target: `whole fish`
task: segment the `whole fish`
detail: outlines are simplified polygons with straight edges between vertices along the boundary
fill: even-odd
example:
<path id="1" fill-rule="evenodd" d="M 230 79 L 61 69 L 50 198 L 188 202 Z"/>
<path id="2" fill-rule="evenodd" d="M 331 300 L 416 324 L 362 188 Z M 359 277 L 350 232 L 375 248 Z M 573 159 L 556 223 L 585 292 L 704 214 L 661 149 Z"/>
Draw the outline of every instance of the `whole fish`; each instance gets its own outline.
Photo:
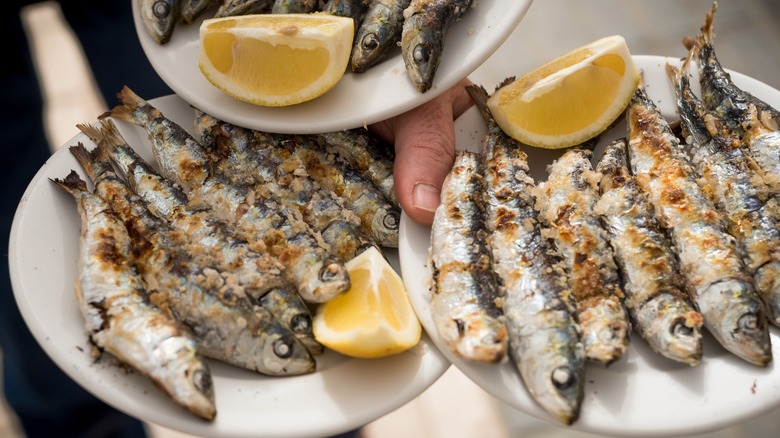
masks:
<path id="1" fill-rule="evenodd" d="M 424 93 L 430 89 L 440 62 L 446 38 L 451 26 L 458 20 L 471 8 L 472 0 L 411 0 L 410 5 L 403 11 L 404 20 L 401 39 L 401 51 L 408 75 L 419 91 Z"/>
<path id="2" fill-rule="evenodd" d="M 404 11 L 409 5 L 411 0 L 371 0 L 363 17 L 358 23 L 350 60 L 352 72 L 361 73 L 384 60 L 391 51 L 396 48 L 401 41 L 401 36 L 404 24 Z"/>
<path id="3" fill-rule="evenodd" d="M 625 304 L 633 322 L 633 327 L 654 351 L 670 359 L 693 366 L 699 365 L 702 355 L 702 332 L 703 317 L 694 307 L 681 273 L 674 247 L 657 220 L 654 209 L 628 169 L 625 137 L 609 143 L 595 168 L 602 176 L 599 183 L 601 196 L 594 208 L 605 224 L 624 282 Z"/>
<path id="4" fill-rule="evenodd" d="M 677 250 L 683 275 L 692 294 L 694 303 L 704 318 L 704 325 L 725 349 L 748 362 L 760 366 L 765 366 L 773 359 L 765 310 L 732 237 L 728 234 L 726 226 L 696 181 L 696 174 L 680 148 L 679 141 L 654 103 L 640 85 L 627 107 L 628 147 L 631 169 L 643 191 L 654 206 L 659 221 L 668 232 Z"/>
<path id="5" fill-rule="evenodd" d="M 780 111 L 734 84 L 729 73 L 723 69 L 716 56 L 714 45 L 714 17 L 717 10 L 718 1 L 714 1 L 708 13 L 700 34 L 695 38 L 685 39 L 686 46 L 695 53 L 699 73 L 702 97 L 707 108 L 718 113 L 744 141 L 754 159 L 764 171 L 765 177 L 772 185 L 775 195 L 780 194 Z"/>
<path id="6" fill-rule="evenodd" d="M 208 157 L 204 147 L 180 126 L 168 119 L 156 108 L 135 94 L 126 86 L 117 94 L 121 103 L 108 112 L 111 116 L 143 127 L 148 132 L 154 154 L 162 175 L 180 185 L 184 190 L 192 204 L 209 208 L 214 215 L 233 226 L 249 243 L 265 245 L 267 251 L 276 256 L 285 267 L 285 274 L 296 286 L 302 297 L 309 302 L 325 302 L 349 288 L 349 276 L 343 262 L 330 254 L 320 236 L 312 232 L 300 217 L 274 200 L 257 196 L 252 187 L 233 185 L 227 175 L 210 174 Z"/>
<path id="7" fill-rule="evenodd" d="M 187 24 L 191 24 L 207 10 L 218 4 L 220 4 L 221 0 L 181 0 L 180 18 L 183 23 Z"/>
<path id="8" fill-rule="evenodd" d="M 677 100 L 677 111 L 680 116 L 683 132 L 689 140 L 693 164 L 703 182 L 702 188 L 708 197 L 721 213 L 727 224 L 729 233 L 734 237 L 744 257 L 748 270 L 753 276 L 755 288 L 764 301 L 769 321 L 780 326 L 780 212 L 776 207 L 776 203 L 765 204 L 771 190 L 759 166 L 752 158 L 740 139 L 717 114 L 707 110 L 691 89 L 688 74 L 691 59 L 690 55 L 680 68 L 667 64 L 667 71 L 674 86 Z"/>
<path id="9" fill-rule="evenodd" d="M 215 13 L 214 18 L 222 17 L 254 14 L 265 13 L 270 13 L 274 0 L 224 0 Z"/>
<path id="10" fill-rule="evenodd" d="M 309 13 L 317 11 L 319 7 L 319 0 L 274 0 L 271 11 L 272 13 L 277 14 L 304 13 Z"/>
<path id="11" fill-rule="evenodd" d="M 342 200 L 333 193 L 324 189 L 308 176 L 302 163 L 284 149 L 270 148 L 255 149 L 250 144 L 255 137 L 251 131 L 219 120 L 196 109 L 196 135 L 202 144 L 211 148 L 215 170 L 230 176 L 235 183 L 255 186 L 255 192 L 262 196 L 271 197 L 288 208 L 299 211 L 305 222 L 320 234 L 332 253 L 345 261 L 350 260 L 369 247 L 377 245 L 357 217 L 344 207 Z"/>
<path id="12" fill-rule="evenodd" d="M 141 20 L 145 28 L 154 41 L 161 45 L 169 42 L 171 38 L 180 15 L 180 10 L 181 4 L 180 0 L 141 0 L 140 7 Z"/>
<path id="13" fill-rule="evenodd" d="M 328 152 L 338 155 L 361 174 L 364 178 L 372 182 L 394 207 L 400 208 L 400 202 L 395 191 L 393 171 L 395 154 L 391 146 L 386 145 L 362 127 L 346 130 L 323 133 L 318 135 L 320 142 Z"/>
<path id="14" fill-rule="evenodd" d="M 163 220 L 151 214 L 145 202 L 132 192 L 125 181 L 116 174 L 103 144 L 113 141 L 116 132 L 111 121 L 103 121 L 100 127 L 78 125 L 79 129 L 100 146 L 91 152 L 82 147 L 71 147 L 70 150 L 92 181 L 96 192 L 108 201 L 114 211 L 124 222 L 134 239 L 134 251 L 137 257 L 156 262 L 152 256 L 159 255 L 158 259 L 170 258 L 170 254 L 177 254 L 180 259 L 187 260 L 190 267 L 198 272 L 218 272 L 222 278 L 219 293 L 242 295 L 265 308 L 287 329 L 293 332 L 312 354 L 321 354 L 324 348 L 314 339 L 311 312 L 292 285 L 283 278 L 279 269 L 266 271 L 264 276 L 257 275 L 247 278 L 234 271 L 233 266 L 220 257 L 212 257 L 196 243 L 191 242 L 187 234 L 176 230 Z M 175 275 L 183 271 L 166 272 L 151 268 L 153 274 Z M 160 284 L 159 279 L 148 283 Z"/>
<path id="15" fill-rule="evenodd" d="M 477 154 L 459 149 L 456 153 L 454 166 L 443 184 L 441 202 L 434 215 L 429 253 L 429 266 L 432 281 L 430 306 L 437 333 L 455 354 L 468 361 L 491 363 L 499 362 L 505 358 L 508 345 L 507 330 L 500 307 L 501 296 L 492 264 L 483 217 L 482 195 L 484 186 Z"/>
<path id="16" fill-rule="evenodd" d="M 583 396 L 585 352 L 561 270 L 547 240 L 543 237 L 532 194 L 534 182 L 530 175 L 526 155 L 515 140 L 505 134 L 491 116 L 487 107 L 488 93 L 483 87 L 472 86 L 467 89 L 481 111 L 488 125 L 488 132 L 484 139 L 481 159 L 485 160 L 485 221 L 493 269 L 498 275 L 509 342 L 510 354 L 532 398 L 555 418 L 565 424 L 572 424 L 578 417 Z"/>
<path id="17" fill-rule="evenodd" d="M 316 138 L 311 136 L 296 136 L 287 141 L 282 141 L 281 146 L 304 163 L 307 173 L 313 177 L 321 186 L 333 192 L 342 198 L 346 207 L 360 218 L 361 222 L 378 244 L 389 247 L 398 247 L 398 230 L 400 222 L 400 210 L 391 204 L 371 182 L 362 177 L 360 173 L 343 160 L 321 150 Z M 257 146 L 262 148 L 263 141 L 258 141 Z"/>
<path id="18" fill-rule="evenodd" d="M 81 220 L 81 233 L 77 265 L 78 272 L 75 287 L 80 311 L 85 319 L 86 329 L 92 342 L 100 349 L 106 351 L 153 381 L 155 385 L 179 405 L 203 419 L 214 420 L 216 411 L 212 376 L 208 364 L 200 355 L 197 343 L 180 323 L 169 317 L 147 300 L 142 281 L 133 263 L 130 238 L 123 224 L 111 211 L 105 200 L 87 190 L 86 183 L 72 170 L 64 180 L 51 180 L 74 197 Z"/>
<path id="19" fill-rule="evenodd" d="M 598 197 L 598 175 L 593 171 L 590 160 L 591 152 L 580 147 L 569 150 L 548 167 L 548 180 L 539 183 L 536 189 L 536 207 L 540 213 L 540 217 L 555 243 L 569 278 L 568 286 L 576 307 L 575 313 L 581 329 L 586 358 L 590 361 L 607 364 L 619 359 L 627 349 L 629 344 L 630 324 L 623 301 L 624 297 L 617 268 L 606 230 L 594 210 Z"/>

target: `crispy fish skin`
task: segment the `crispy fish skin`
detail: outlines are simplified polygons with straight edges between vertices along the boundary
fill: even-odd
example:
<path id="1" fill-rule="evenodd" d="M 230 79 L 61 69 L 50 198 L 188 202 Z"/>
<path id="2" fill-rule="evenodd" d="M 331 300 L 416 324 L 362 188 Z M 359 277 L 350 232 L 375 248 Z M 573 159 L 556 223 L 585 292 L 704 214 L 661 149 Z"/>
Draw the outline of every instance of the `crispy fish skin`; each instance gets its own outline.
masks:
<path id="1" fill-rule="evenodd" d="M 765 172 L 765 178 L 772 184 L 775 195 L 780 194 L 780 111 L 734 84 L 729 73 L 723 69 L 716 56 L 714 45 L 714 19 L 718 2 L 714 1 L 708 12 L 700 33 L 696 38 L 686 39 L 685 44 L 696 55 L 702 98 L 707 108 L 719 114 L 742 139 L 749 149 L 752 156 Z"/>
<path id="2" fill-rule="evenodd" d="M 359 171 L 362 176 L 373 183 L 395 208 L 400 208 L 400 202 L 395 191 L 393 171 L 395 154 L 391 147 L 384 144 L 362 127 L 352 129 L 325 133 L 318 135 L 320 142 L 327 151 L 337 155 Z"/>
<path id="3" fill-rule="evenodd" d="M 344 261 L 350 260 L 369 247 L 378 245 L 362 225 L 357 217 L 344 207 L 342 200 L 333 193 L 323 188 L 306 173 L 303 163 L 284 149 L 270 148 L 255 149 L 251 144 L 255 137 L 251 131 L 219 120 L 196 109 L 196 136 L 203 145 L 211 149 L 212 163 L 217 171 L 229 176 L 234 183 L 255 187 L 256 196 L 271 197 L 288 208 L 298 211 L 305 222 L 320 234 L 332 253 Z"/>
<path id="4" fill-rule="evenodd" d="M 623 301 L 624 297 L 612 249 L 609 245 L 607 233 L 599 217 L 593 210 L 598 199 L 597 174 L 593 171 L 590 160 L 591 152 L 584 149 L 577 148 L 569 150 L 550 165 L 548 179 L 538 184 L 536 191 L 536 207 L 540 212 L 540 216 L 556 244 L 569 277 L 569 288 L 576 306 L 576 316 L 580 325 L 587 360 L 607 365 L 619 359 L 628 348 L 631 327 Z"/>
<path id="5" fill-rule="evenodd" d="M 221 3 L 221 0 L 180 0 L 181 2 L 180 17 L 182 22 L 186 24 L 191 24 L 208 9 Z"/>
<path id="6" fill-rule="evenodd" d="M 585 352 L 561 270 L 549 244 L 543 237 L 532 194 L 534 181 L 528 174 L 527 158 L 517 142 L 506 135 L 491 117 L 486 105 L 488 95 L 483 87 L 467 87 L 488 124 L 488 132 L 483 141 L 481 159 L 485 161 L 485 221 L 494 272 L 498 275 L 509 342 L 510 354 L 529 392 L 539 405 L 563 424 L 571 424 L 578 418 L 583 395 L 585 359 Z"/>
<path id="7" fill-rule="evenodd" d="M 442 202 L 435 212 L 431 232 L 431 243 L 429 251 L 429 265 L 432 280 L 431 297 L 431 312 L 438 332 L 455 354 L 469 361 L 492 363 L 505 359 L 508 345 L 507 330 L 499 307 L 500 293 L 492 266 L 483 219 L 481 194 L 485 186 L 479 171 L 479 161 L 476 154 L 468 151 L 457 151 L 454 166 L 444 183 L 442 191 Z"/>
<path id="8" fill-rule="evenodd" d="M 130 238 L 121 221 L 114 215 L 104 199 L 87 191 L 86 183 L 72 170 L 65 180 L 51 180 L 74 197 L 81 220 L 81 236 L 79 245 L 78 272 L 75 288 L 80 310 L 85 319 L 86 329 L 92 342 L 149 378 L 175 402 L 195 415 L 207 420 L 214 420 L 216 411 L 212 377 L 208 364 L 201 356 L 196 342 L 181 324 L 148 302 L 143 283 L 133 263 Z"/>
<path id="9" fill-rule="evenodd" d="M 679 264 L 671 242 L 657 221 L 654 209 L 628 169 L 625 137 L 614 141 L 607 146 L 598 162 L 596 170 L 602 175 L 599 185 L 601 196 L 594 209 L 603 219 L 624 281 L 625 303 L 633 322 L 632 326 L 654 351 L 670 359 L 693 366 L 699 365 L 702 355 L 702 315 L 695 310 L 681 274 Z"/>
<path id="10" fill-rule="evenodd" d="M 314 339 L 311 312 L 292 285 L 283 278 L 279 269 L 265 271 L 263 276 L 253 276 L 248 280 L 232 270 L 233 266 L 224 263 L 224 257 L 213 258 L 210 253 L 192 245 L 187 234 L 175 230 L 165 221 L 151 214 L 143 200 L 131 191 L 126 182 L 115 173 L 105 148 L 99 146 L 89 153 L 83 146 L 76 146 L 69 149 L 94 183 L 95 192 L 108 201 L 114 211 L 123 221 L 133 237 L 133 250 L 138 258 L 151 259 L 150 252 L 156 252 L 163 255 L 168 251 L 178 252 L 199 272 L 218 272 L 223 279 L 221 291 L 247 296 L 254 303 L 265 307 L 287 329 L 293 332 L 298 340 L 313 354 L 321 354 L 325 348 Z M 77 126 L 99 145 L 111 137 L 113 125 L 104 121 L 101 128 L 84 125 Z"/>
<path id="11" fill-rule="evenodd" d="M 628 131 L 630 166 L 640 186 L 653 205 L 660 222 L 668 232 L 678 252 L 682 273 L 693 296 L 694 303 L 704 318 L 704 325 L 725 349 L 748 362 L 758 366 L 765 366 L 773 359 L 765 311 L 732 237 L 727 233 L 726 226 L 696 181 L 695 172 L 680 149 L 679 141 L 655 105 L 640 85 L 633 96 L 626 113 Z"/>
<path id="12" fill-rule="evenodd" d="M 735 238 L 747 265 L 748 272 L 753 275 L 755 287 L 765 304 L 769 321 L 780 326 L 780 216 L 774 200 L 767 206 L 766 201 L 772 191 L 759 166 L 748 153 L 741 140 L 716 113 L 708 111 L 691 89 L 687 73 L 692 59 L 688 57 L 680 68 L 667 64 L 667 72 L 673 84 L 677 98 L 677 111 L 681 118 L 683 130 L 690 143 L 693 164 L 703 181 L 702 188 L 708 197 L 721 213 L 727 224 L 729 233 Z"/>
<path id="13" fill-rule="evenodd" d="M 224 0 L 215 13 L 214 18 L 223 17 L 244 15 L 264 13 L 269 13 L 274 3 L 274 0 Z"/>
<path id="14" fill-rule="evenodd" d="M 404 61 L 408 75 L 418 90 L 423 93 L 429 90 L 433 84 L 434 77 L 439 65 L 444 47 L 445 40 L 452 25 L 458 20 L 471 8 L 472 0 L 411 0 L 410 5 L 403 11 L 404 20 L 401 38 L 402 57 Z"/>
<path id="15" fill-rule="evenodd" d="M 361 176 L 359 172 L 334 155 L 321 150 L 315 137 L 307 136 L 294 136 L 288 140 L 282 141 L 280 147 L 284 148 L 303 163 L 308 173 L 323 187 L 333 192 L 342 198 L 346 207 L 360 218 L 362 224 L 370 233 L 377 243 L 383 246 L 392 247 L 398 247 L 398 230 L 400 222 L 400 210 L 390 203 L 372 183 Z M 262 147 L 262 141 L 257 143 L 258 147 Z"/>
<path id="16" fill-rule="evenodd" d="M 140 7 L 140 13 L 142 22 L 147 31 L 154 41 L 162 45 L 169 42 L 180 16 L 181 4 L 181 0 L 141 0 Z"/>
<path id="17" fill-rule="evenodd" d="M 361 73 L 384 60 L 389 52 L 400 43 L 404 22 L 404 11 L 409 5 L 411 0 L 371 0 L 365 13 L 357 28 L 351 55 L 350 64 L 353 72 Z"/>
<path id="18" fill-rule="evenodd" d="M 204 147 L 180 126 L 167 119 L 160 111 L 134 93 L 126 86 L 117 94 L 121 103 L 113 108 L 108 114 L 121 120 L 136 124 L 146 129 L 163 176 L 179 184 L 184 190 L 192 204 L 209 209 L 214 215 L 233 226 L 250 243 L 261 243 L 285 265 L 285 274 L 296 286 L 302 297 L 309 302 L 325 302 L 349 288 L 349 276 L 343 262 L 332 255 L 324 245 L 320 236 L 312 231 L 298 215 L 271 199 L 255 196 L 254 188 L 232 184 L 228 176 L 209 172 L 209 161 Z"/>
<path id="19" fill-rule="evenodd" d="M 303 13 L 309 13 L 317 11 L 319 7 L 319 0 L 274 0 L 271 11 L 271 13 L 276 14 Z"/>

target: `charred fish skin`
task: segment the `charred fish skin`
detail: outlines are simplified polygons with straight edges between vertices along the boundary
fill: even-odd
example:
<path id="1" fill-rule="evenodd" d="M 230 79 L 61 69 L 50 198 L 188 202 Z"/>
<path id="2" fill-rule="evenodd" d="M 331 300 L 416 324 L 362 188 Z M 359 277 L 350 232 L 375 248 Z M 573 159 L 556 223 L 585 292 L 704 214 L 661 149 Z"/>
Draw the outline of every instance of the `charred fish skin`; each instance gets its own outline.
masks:
<path id="1" fill-rule="evenodd" d="M 306 226 L 301 218 L 274 200 L 255 196 L 253 188 L 232 184 L 228 176 L 209 172 L 209 161 L 204 147 L 180 126 L 166 118 L 160 111 L 134 93 L 125 86 L 118 95 L 121 103 L 112 109 L 109 114 L 113 117 L 136 124 L 146 129 L 163 176 L 179 184 L 188 196 L 191 204 L 206 208 L 220 219 L 235 227 L 242 237 L 253 244 L 263 244 L 269 252 L 277 256 L 285 267 L 285 274 L 295 284 L 303 298 L 310 302 L 325 302 L 349 288 L 349 277 L 343 262 L 330 254 L 319 235 Z"/>
<path id="2" fill-rule="evenodd" d="M 585 354 L 577 324 L 558 262 L 542 233 L 532 193 L 534 181 L 528 174 L 527 158 L 517 142 L 506 135 L 491 117 L 486 105 L 488 94 L 484 88 L 475 86 L 467 88 L 487 122 L 489 131 L 484 139 L 481 159 L 485 160 L 485 220 L 494 271 L 498 275 L 509 342 L 510 354 L 529 392 L 539 405 L 559 421 L 570 425 L 578 418 L 583 395 L 584 382 Z"/>
<path id="3" fill-rule="evenodd" d="M 743 140 L 749 149 L 752 156 L 765 172 L 765 177 L 772 183 L 775 194 L 780 193 L 780 111 L 750 93 L 739 88 L 731 79 L 730 74 L 723 69 L 716 56 L 714 45 L 714 17 L 717 10 L 717 0 L 708 12 L 700 34 L 695 38 L 689 38 L 684 42 L 690 51 L 694 52 L 698 67 L 702 98 L 707 108 L 718 113 Z"/>
<path id="4" fill-rule="evenodd" d="M 271 11 L 271 13 L 276 14 L 306 13 L 309 13 L 317 11 L 319 7 L 319 0 L 274 0 Z"/>
<path id="5" fill-rule="evenodd" d="M 302 163 L 295 157 L 283 150 L 274 148 L 263 148 L 261 155 L 251 144 L 255 137 L 251 131 L 219 120 L 196 109 L 196 134 L 201 143 L 212 151 L 212 162 L 217 172 L 228 175 L 235 183 L 255 187 L 256 196 L 271 197 L 288 208 L 299 212 L 305 222 L 320 234 L 332 253 L 344 261 L 350 260 L 369 247 L 378 245 L 355 216 L 344 207 L 342 200 L 333 193 L 324 189 L 307 174 Z"/>
<path id="6" fill-rule="evenodd" d="M 704 318 L 704 325 L 725 349 L 748 362 L 758 366 L 765 366 L 773 359 L 765 311 L 732 237 L 727 233 L 726 226 L 696 181 L 695 172 L 681 150 L 678 140 L 654 103 L 641 85 L 635 92 L 626 112 L 630 165 L 639 185 L 653 205 L 660 222 L 668 232 L 677 250 L 682 272 L 697 308 Z"/>
<path id="7" fill-rule="evenodd" d="M 411 0 L 371 0 L 367 10 L 358 27 L 353 46 L 350 62 L 352 72 L 361 73 L 384 60 L 390 51 L 400 43 L 404 22 L 404 11 L 409 5 Z"/>
<path id="8" fill-rule="evenodd" d="M 654 351 L 672 360 L 694 366 L 699 365 L 702 355 L 702 332 L 703 317 L 694 307 L 680 271 L 680 267 L 671 242 L 657 221 L 653 207 L 643 193 L 628 168 L 626 153 L 626 138 L 620 138 L 607 145 L 595 169 L 602 175 L 599 185 L 601 196 L 594 209 L 603 219 L 624 281 L 625 303 L 633 322 L 633 327 Z"/>
<path id="9" fill-rule="evenodd" d="M 429 253 L 432 284 L 431 293 L 431 312 L 438 333 L 456 355 L 468 361 L 494 363 L 502 361 L 506 356 L 508 344 L 507 331 L 499 305 L 500 295 L 487 244 L 487 238 L 482 216 L 481 193 L 485 185 L 480 174 L 478 157 L 474 152 L 457 151 L 454 166 L 444 183 L 441 203 L 434 215 Z"/>
<path id="10" fill-rule="evenodd" d="M 755 287 L 765 304 L 769 321 L 780 326 L 780 215 L 774 206 L 764 204 L 771 191 L 758 164 L 750 157 L 741 140 L 716 113 L 708 111 L 691 89 L 687 73 L 692 57 L 687 57 L 680 68 L 667 64 L 667 72 L 673 84 L 677 99 L 677 111 L 681 118 L 683 131 L 689 139 L 693 164 L 699 175 L 706 183 L 701 186 L 708 197 L 721 213 L 727 224 L 729 233 L 733 236 L 742 252 L 749 273 L 753 275 Z"/>
<path id="11" fill-rule="evenodd" d="M 384 144 L 366 130 L 361 128 L 324 133 L 319 135 L 320 142 L 326 150 L 339 156 L 355 169 L 359 171 L 362 176 L 373 183 L 395 208 L 400 208 L 400 202 L 395 191 L 394 178 L 394 162 L 395 154 L 392 147 Z"/>
<path id="12" fill-rule="evenodd" d="M 140 9 L 141 21 L 149 34 L 155 42 L 162 45 L 168 43 L 170 40 L 180 16 L 181 0 L 141 0 Z"/>
<path id="13" fill-rule="evenodd" d="M 133 264 L 130 237 L 121 221 L 114 215 L 104 199 L 88 191 L 85 183 L 74 170 L 64 180 L 51 180 L 74 197 L 82 221 L 76 287 L 76 294 L 81 312 L 85 318 L 86 328 L 92 342 L 149 378 L 176 403 L 196 415 L 209 421 L 215 419 L 216 411 L 212 376 L 208 364 L 201 356 L 196 342 L 183 326 L 149 303 L 140 277 Z"/>
<path id="14" fill-rule="evenodd" d="M 433 84 L 434 77 L 439 65 L 444 47 L 445 40 L 452 25 L 464 15 L 472 5 L 472 0 L 411 0 L 410 4 L 404 11 L 404 20 L 401 41 L 402 56 L 409 76 L 416 88 L 423 93 L 429 90 Z"/>
<path id="15" fill-rule="evenodd" d="M 89 153 L 83 146 L 69 148 L 93 182 L 96 192 L 109 202 L 113 210 L 123 221 L 133 237 L 133 250 L 136 257 L 149 265 L 156 263 L 170 264 L 167 260 L 181 259 L 187 261 L 191 271 L 219 273 L 221 288 L 217 293 L 228 293 L 245 296 L 267 309 L 284 327 L 292 331 L 296 337 L 313 354 L 320 354 L 324 349 L 314 338 L 311 322 L 311 312 L 293 287 L 278 273 L 269 270 L 263 278 L 253 278 L 249 281 L 232 271 L 232 266 L 224 263 L 222 258 L 215 258 L 201 248 L 193 246 L 186 233 L 174 230 L 168 223 L 150 213 L 143 200 L 133 193 L 127 185 L 115 172 L 105 149 L 99 146 Z M 98 143 L 102 142 L 102 133 L 95 127 L 79 125 L 80 129 Z M 153 274 L 174 275 L 185 271 L 168 272 L 158 269 L 148 269 Z M 110 127 L 104 122 L 105 133 L 110 135 Z M 160 284 L 164 281 L 156 280 L 147 284 Z"/>
<path id="16" fill-rule="evenodd" d="M 624 297 L 613 251 L 609 244 L 608 236 L 599 216 L 593 211 L 598 198 L 598 176 L 592 169 L 589 150 L 576 148 L 569 150 L 550 165 L 548 179 L 538 184 L 536 191 L 537 208 L 544 224 L 553 237 L 569 277 L 569 288 L 576 307 L 576 317 L 580 325 L 587 360 L 607 365 L 619 359 L 627 349 L 631 327 L 623 301 Z"/>
<path id="17" fill-rule="evenodd" d="M 352 18 L 354 21 L 354 25 L 356 32 L 367 10 L 369 0 L 320 0 L 319 8 L 322 12 L 337 16 Z"/>
<path id="18" fill-rule="evenodd" d="M 185 24 L 191 24 L 207 10 L 216 5 L 220 4 L 220 0 L 181 0 L 181 6 L 180 15 L 181 21 Z"/>
<path id="19" fill-rule="evenodd" d="M 275 0 L 224 0 L 215 13 L 214 18 L 233 16 L 266 13 L 270 12 Z"/>

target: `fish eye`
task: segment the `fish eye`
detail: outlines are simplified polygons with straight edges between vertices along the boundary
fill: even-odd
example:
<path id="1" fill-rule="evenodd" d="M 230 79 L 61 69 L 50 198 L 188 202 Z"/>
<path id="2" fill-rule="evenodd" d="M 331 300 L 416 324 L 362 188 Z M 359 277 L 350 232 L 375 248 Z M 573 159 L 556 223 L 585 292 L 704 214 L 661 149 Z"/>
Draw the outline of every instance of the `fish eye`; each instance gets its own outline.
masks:
<path id="1" fill-rule="evenodd" d="M 671 334 L 677 337 L 687 337 L 693 335 L 693 329 L 684 323 L 683 319 L 678 319 L 672 324 L 671 329 Z"/>
<path id="2" fill-rule="evenodd" d="M 430 57 L 430 54 L 428 50 L 426 50 L 425 45 L 419 44 L 413 49 L 413 58 L 416 63 L 420 64 L 427 63 Z"/>
<path id="3" fill-rule="evenodd" d="M 284 359 L 288 358 L 292 355 L 293 351 L 292 342 L 288 339 L 282 338 L 275 341 L 273 345 L 273 350 L 276 356 Z"/>
<path id="4" fill-rule="evenodd" d="M 385 228 L 393 230 L 398 228 L 399 223 L 399 219 L 396 213 L 395 212 L 391 212 L 383 217 L 383 225 Z"/>
<path id="5" fill-rule="evenodd" d="M 572 387 L 576 380 L 575 375 L 569 367 L 561 366 L 554 369 L 551 374 L 551 381 L 555 388 L 559 390 L 564 390 L 568 389 Z"/>
<path id="6" fill-rule="evenodd" d="M 491 334 L 484 336 L 481 341 L 484 345 L 490 345 L 499 344 L 500 342 L 499 338 L 495 335 L 494 334 Z"/>
<path id="7" fill-rule="evenodd" d="M 374 50 L 379 47 L 379 41 L 375 33 L 369 33 L 364 36 L 361 42 L 363 49 L 368 50 Z"/>
<path id="8" fill-rule="evenodd" d="M 160 0 L 153 3 L 152 9 L 154 16 L 158 18 L 165 18 L 169 16 L 171 12 L 171 6 L 169 2 L 164 0 Z"/>
<path id="9" fill-rule="evenodd" d="M 324 263 L 319 273 L 319 279 L 322 281 L 329 281 L 335 279 L 338 275 L 341 270 L 340 267 L 340 263 L 334 260 L 329 260 Z"/>
<path id="10" fill-rule="evenodd" d="M 309 315 L 303 314 L 297 314 L 292 317 L 290 325 L 293 332 L 302 334 L 311 332 L 311 319 Z"/>
<path id="11" fill-rule="evenodd" d="M 193 383 L 196 388 L 201 392 L 206 393 L 210 393 L 213 389 L 212 385 L 213 381 L 210 377 L 209 373 L 202 369 L 195 370 L 193 377 Z"/>
<path id="12" fill-rule="evenodd" d="M 760 327 L 758 319 L 756 315 L 752 313 L 748 313 L 740 317 L 738 321 L 738 326 L 740 330 L 747 331 L 757 331 Z"/>

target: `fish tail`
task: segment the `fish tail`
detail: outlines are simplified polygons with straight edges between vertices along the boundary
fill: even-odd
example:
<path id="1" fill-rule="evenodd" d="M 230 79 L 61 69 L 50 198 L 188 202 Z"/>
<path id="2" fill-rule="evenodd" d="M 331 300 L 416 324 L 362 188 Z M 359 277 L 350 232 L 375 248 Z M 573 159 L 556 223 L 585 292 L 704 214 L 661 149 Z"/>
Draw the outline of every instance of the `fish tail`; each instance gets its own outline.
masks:
<path id="1" fill-rule="evenodd" d="M 79 193 L 87 191 L 87 183 L 83 180 L 75 170 L 71 170 L 69 174 L 65 178 L 61 179 L 55 178 L 49 178 L 52 182 L 74 196 Z"/>

